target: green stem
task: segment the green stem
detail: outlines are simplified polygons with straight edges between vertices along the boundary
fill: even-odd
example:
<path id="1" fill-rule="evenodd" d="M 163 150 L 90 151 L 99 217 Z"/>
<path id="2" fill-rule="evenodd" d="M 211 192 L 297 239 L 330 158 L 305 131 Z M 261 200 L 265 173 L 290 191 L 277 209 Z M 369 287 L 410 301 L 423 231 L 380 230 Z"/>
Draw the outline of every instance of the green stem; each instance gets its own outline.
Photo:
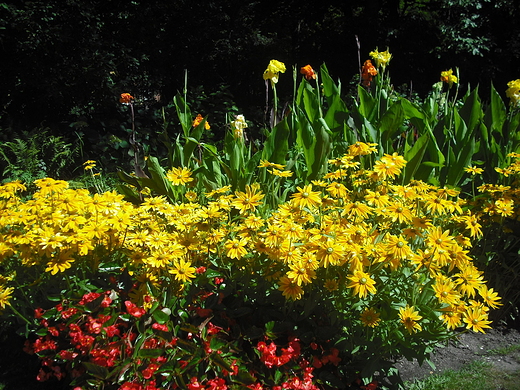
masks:
<path id="1" fill-rule="evenodd" d="M 14 313 L 21 319 L 29 325 L 33 325 L 34 324 L 30 321 L 18 311 L 11 305 L 9 305 L 9 306 Z"/>

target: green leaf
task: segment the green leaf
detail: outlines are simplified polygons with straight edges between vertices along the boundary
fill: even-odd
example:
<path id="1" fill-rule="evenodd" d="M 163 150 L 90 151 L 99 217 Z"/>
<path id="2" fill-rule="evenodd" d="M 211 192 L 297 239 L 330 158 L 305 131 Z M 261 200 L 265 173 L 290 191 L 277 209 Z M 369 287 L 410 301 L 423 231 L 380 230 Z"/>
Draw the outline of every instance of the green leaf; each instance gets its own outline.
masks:
<path id="1" fill-rule="evenodd" d="M 143 348 L 138 351 L 137 356 L 143 358 L 156 358 L 162 355 L 164 351 L 163 349 L 151 349 Z"/>
<path id="2" fill-rule="evenodd" d="M 288 151 L 289 150 L 288 139 L 290 132 L 285 118 L 274 127 L 264 143 L 264 149 L 262 154 L 262 158 L 270 162 L 282 164 L 285 164 Z"/>
<path id="3" fill-rule="evenodd" d="M 161 310 L 155 310 L 152 314 L 153 317 L 156 322 L 160 324 L 164 324 L 165 323 L 169 320 L 170 316 L 166 313 Z"/>
<path id="4" fill-rule="evenodd" d="M 407 163 L 403 171 L 403 184 L 409 183 L 421 165 L 425 153 L 430 139 L 430 137 L 427 133 L 418 138 L 413 147 L 409 148 L 407 143 L 405 149 L 404 157 Z"/>
<path id="5" fill-rule="evenodd" d="M 496 131 L 502 135 L 505 121 L 506 121 L 507 113 L 506 107 L 500 95 L 496 90 L 492 83 L 491 88 L 491 99 L 489 107 L 486 113 L 486 118 L 487 128 L 492 132 Z"/>
<path id="6" fill-rule="evenodd" d="M 181 96 L 180 94 L 177 94 L 173 100 L 180 123 L 185 137 L 188 137 L 191 129 L 193 121 L 191 112 L 187 104 Z"/>
<path id="7" fill-rule="evenodd" d="M 93 363 L 87 362 L 82 362 L 83 365 L 86 369 L 88 373 L 95 377 L 103 380 L 108 378 L 109 376 L 109 372 L 107 368 Z"/>

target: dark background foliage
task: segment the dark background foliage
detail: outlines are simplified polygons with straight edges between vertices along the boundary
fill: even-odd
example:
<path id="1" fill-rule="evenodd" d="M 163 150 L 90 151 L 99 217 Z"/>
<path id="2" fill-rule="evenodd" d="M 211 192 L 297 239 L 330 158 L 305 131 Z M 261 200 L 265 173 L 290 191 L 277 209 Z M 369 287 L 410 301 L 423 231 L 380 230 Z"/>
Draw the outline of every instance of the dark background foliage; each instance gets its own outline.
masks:
<path id="1" fill-rule="evenodd" d="M 120 107 L 117 100 L 120 92 L 129 92 L 142 102 L 141 132 L 151 131 L 161 121 L 152 114 L 155 108 L 169 103 L 174 95 L 183 88 L 186 68 L 193 102 L 203 115 L 212 114 L 214 123 L 223 123 L 225 111 L 237 106 L 248 119 L 261 121 L 265 99 L 265 89 L 262 74 L 270 59 L 280 60 L 288 66 L 288 73 L 279 84 L 279 93 L 282 98 L 292 94 L 291 68 L 310 64 L 317 69 L 325 61 L 331 73 L 346 85 L 357 77 L 359 66 L 377 46 L 381 51 L 389 47 L 394 56 L 391 65 L 392 82 L 408 94 L 412 91 L 424 95 L 439 78 L 440 71 L 459 66 L 462 86 L 480 84 L 481 90 L 488 89 L 492 79 L 499 91 L 506 90 L 506 82 L 519 77 L 520 42 L 519 7 L 516 0 L 393 0 L 308 2 L 283 0 L 277 2 L 233 0 L 214 1 L 102 0 L 15 0 L 0 4 L 0 141 L 6 141 L 19 131 L 45 126 L 55 133 L 84 139 L 84 151 L 111 154 L 127 142 L 128 112 Z M 360 44 L 359 60 L 356 35 Z"/>

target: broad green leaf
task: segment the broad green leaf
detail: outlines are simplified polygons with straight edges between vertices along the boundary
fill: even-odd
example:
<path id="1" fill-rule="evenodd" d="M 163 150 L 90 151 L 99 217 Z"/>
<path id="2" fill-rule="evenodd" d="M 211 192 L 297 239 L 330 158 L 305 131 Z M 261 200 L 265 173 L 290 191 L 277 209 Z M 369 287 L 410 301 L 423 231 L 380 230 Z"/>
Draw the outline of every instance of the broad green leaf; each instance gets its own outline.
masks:
<path id="1" fill-rule="evenodd" d="M 464 102 L 464 105 L 458 110 L 460 116 L 464 121 L 466 125 L 469 132 L 473 133 L 477 126 L 482 120 L 484 116 L 481 106 L 480 99 L 478 95 L 478 86 L 468 95 Z"/>
<path id="2" fill-rule="evenodd" d="M 491 99 L 489 107 L 486 113 L 486 115 L 490 121 L 486 121 L 487 127 L 491 132 L 495 131 L 501 134 L 503 133 L 504 124 L 506 120 L 507 112 L 506 107 L 502 98 L 496 90 L 492 83 L 491 88 Z"/>
<path id="3" fill-rule="evenodd" d="M 427 148 L 430 138 L 428 134 L 424 134 L 418 138 L 412 147 L 407 150 L 405 147 L 404 157 L 407 163 L 403 171 L 403 184 L 409 183 L 416 173 L 420 166 Z"/>
<path id="4" fill-rule="evenodd" d="M 271 131 L 264 143 L 264 149 L 262 155 L 262 159 L 268 160 L 270 162 L 282 164 L 286 164 L 286 159 L 289 148 L 288 142 L 288 138 L 290 134 L 286 119 L 284 119 L 276 125 Z"/>
<path id="5" fill-rule="evenodd" d="M 359 113 L 364 117 L 369 120 L 371 120 L 374 114 L 374 112 L 377 107 L 377 100 L 369 94 L 369 92 L 362 86 L 358 84 L 359 107 Z"/>
<path id="6" fill-rule="evenodd" d="M 87 362 L 82 362 L 83 365 L 86 369 L 88 373 L 97 378 L 100 379 L 104 380 L 108 378 L 109 374 L 109 372 L 107 368 L 93 363 Z"/>
<path id="7" fill-rule="evenodd" d="M 173 99 L 177 114 L 185 137 L 188 137 L 191 129 L 193 120 L 191 112 L 187 104 L 181 96 L 178 93 Z"/>

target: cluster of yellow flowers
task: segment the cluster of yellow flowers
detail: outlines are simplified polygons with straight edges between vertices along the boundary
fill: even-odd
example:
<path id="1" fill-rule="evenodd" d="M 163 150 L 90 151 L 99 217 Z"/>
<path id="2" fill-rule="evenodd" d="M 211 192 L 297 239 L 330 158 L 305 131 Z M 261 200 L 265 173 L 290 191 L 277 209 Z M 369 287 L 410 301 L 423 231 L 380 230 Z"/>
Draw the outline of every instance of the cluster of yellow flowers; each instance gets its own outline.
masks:
<path id="1" fill-rule="evenodd" d="M 429 288 L 448 330 L 465 324 L 477 332 L 488 328 L 487 311 L 499 305 L 497 293 L 486 287 L 481 273 L 468 255 L 472 237 L 481 236 L 480 225 L 475 215 L 463 211 L 464 202 L 455 190 L 435 187 L 419 181 L 404 186 L 392 183 L 406 163 L 402 156 L 385 154 L 370 169 L 360 169 L 360 159 L 376 150 L 374 145 L 359 142 L 349 147 L 347 154 L 329 162 L 336 168 L 321 179 L 299 187 L 289 200 L 265 217 L 258 211 L 265 197 L 257 183 L 246 186 L 245 190 L 232 192 L 228 186 L 203 194 L 194 194 L 187 203 L 171 204 L 163 196 L 149 196 L 139 207 L 125 201 L 122 195 L 112 192 L 91 195 L 85 190 L 68 188 L 68 182 L 48 178 L 35 181 L 39 189 L 30 200 L 22 201 L 17 193 L 25 188 L 18 182 L 0 186 L 0 228 L 3 234 L 0 243 L 0 262 L 6 270 L 15 269 L 9 266 L 13 261 L 54 276 L 73 267 L 86 267 L 96 271 L 107 253 L 121 252 L 120 268 L 125 268 L 140 281 L 159 286 L 163 283 L 176 285 L 179 291 L 198 276 L 198 267 L 219 267 L 266 280 L 289 300 L 300 300 L 309 290 L 316 289 L 333 297 L 348 297 L 359 302 L 359 322 L 373 328 L 381 322 L 381 313 L 376 309 L 381 300 L 398 299 L 398 291 L 385 291 L 385 281 L 397 274 L 410 274 L 414 292 Z M 421 329 L 419 311 L 409 302 L 402 302 L 399 314 L 404 327 L 411 333 Z M 174 168 L 167 175 L 173 184 L 182 186 L 192 180 L 190 171 L 185 168 Z M 12 290 L 0 283 L 0 304 L 4 307 Z M 24 275 L 5 274 L 0 281 L 20 277 Z M 272 168 L 267 161 L 262 166 Z"/>

